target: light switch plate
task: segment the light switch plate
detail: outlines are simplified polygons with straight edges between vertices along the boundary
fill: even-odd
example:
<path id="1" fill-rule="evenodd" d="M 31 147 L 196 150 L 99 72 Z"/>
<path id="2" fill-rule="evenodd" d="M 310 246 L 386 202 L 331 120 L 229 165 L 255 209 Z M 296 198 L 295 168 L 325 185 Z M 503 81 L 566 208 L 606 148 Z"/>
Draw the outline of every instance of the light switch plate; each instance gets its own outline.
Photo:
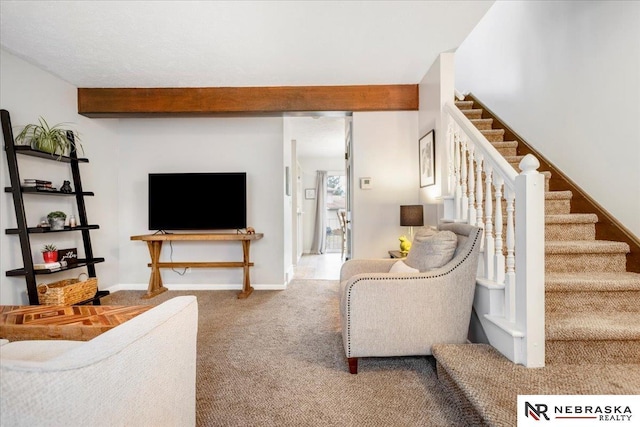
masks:
<path id="1" fill-rule="evenodd" d="M 361 178 L 360 179 L 360 188 L 364 190 L 372 189 L 372 179 L 369 177 L 363 177 Z"/>

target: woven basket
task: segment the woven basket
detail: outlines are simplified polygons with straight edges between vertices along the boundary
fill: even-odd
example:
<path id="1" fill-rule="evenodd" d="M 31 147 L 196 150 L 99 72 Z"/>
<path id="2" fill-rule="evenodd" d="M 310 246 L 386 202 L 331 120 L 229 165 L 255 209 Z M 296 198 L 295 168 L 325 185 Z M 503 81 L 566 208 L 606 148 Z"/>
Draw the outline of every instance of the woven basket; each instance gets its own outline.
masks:
<path id="1" fill-rule="evenodd" d="M 98 287 L 97 284 L 97 278 L 93 277 L 89 277 L 83 272 L 77 279 L 66 279 L 47 284 L 41 284 L 37 286 L 38 296 L 39 303 L 45 305 L 72 305 L 92 298 L 96 295 Z M 87 276 L 86 280 L 82 281 L 79 279 L 83 275 Z"/>

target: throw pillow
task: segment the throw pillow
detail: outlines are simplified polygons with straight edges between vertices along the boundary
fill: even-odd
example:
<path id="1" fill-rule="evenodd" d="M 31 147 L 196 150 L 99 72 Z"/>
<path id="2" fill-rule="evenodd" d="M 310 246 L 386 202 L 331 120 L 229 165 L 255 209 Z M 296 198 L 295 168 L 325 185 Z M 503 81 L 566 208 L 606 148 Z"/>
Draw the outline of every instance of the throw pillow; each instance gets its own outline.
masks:
<path id="1" fill-rule="evenodd" d="M 431 235 L 429 233 L 419 234 L 415 236 L 411 249 L 408 254 L 405 263 L 409 266 L 417 269 L 422 272 L 441 267 L 450 261 L 453 257 L 457 244 L 457 238 L 456 234 L 448 230 L 444 230 Z"/>
<path id="2" fill-rule="evenodd" d="M 401 260 L 400 260 L 395 263 L 392 266 L 389 272 L 390 273 L 417 273 L 420 271 L 419 270 L 408 266 L 406 263 Z"/>

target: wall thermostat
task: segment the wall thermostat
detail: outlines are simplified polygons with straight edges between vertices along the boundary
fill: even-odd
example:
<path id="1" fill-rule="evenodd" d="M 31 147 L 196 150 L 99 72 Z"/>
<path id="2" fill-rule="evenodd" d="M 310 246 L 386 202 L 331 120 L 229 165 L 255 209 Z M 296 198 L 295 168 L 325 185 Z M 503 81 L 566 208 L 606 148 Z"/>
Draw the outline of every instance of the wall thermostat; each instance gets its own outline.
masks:
<path id="1" fill-rule="evenodd" d="M 372 189 L 372 179 L 369 177 L 363 177 L 361 178 L 360 179 L 360 188 L 364 190 Z"/>

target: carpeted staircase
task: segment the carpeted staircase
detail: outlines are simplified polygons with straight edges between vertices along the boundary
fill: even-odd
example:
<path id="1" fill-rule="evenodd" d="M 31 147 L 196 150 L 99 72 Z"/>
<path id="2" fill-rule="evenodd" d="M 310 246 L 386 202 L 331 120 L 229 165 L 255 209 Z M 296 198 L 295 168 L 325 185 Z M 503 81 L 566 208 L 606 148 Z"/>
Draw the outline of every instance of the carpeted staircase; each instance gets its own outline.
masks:
<path id="1" fill-rule="evenodd" d="M 630 250 L 628 243 L 595 239 L 598 215 L 587 213 L 572 213 L 571 202 L 573 195 L 572 191 L 550 191 L 551 172 L 541 171 L 545 176 L 545 276 L 546 365 L 547 369 L 569 369 L 580 366 L 597 365 L 603 369 L 612 365 L 636 365 L 640 370 L 640 274 L 626 271 L 627 256 Z M 463 352 L 467 358 L 486 353 L 499 358 L 490 347 L 474 345 L 464 349 L 444 345 L 433 349 L 445 383 L 448 383 L 454 395 L 465 395 L 478 412 L 478 420 L 487 425 L 506 425 L 483 415 L 480 407 L 492 403 L 477 401 L 477 391 L 464 389 L 475 375 L 465 376 L 464 370 L 454 362 Z M 518 141 L 504 141 L 505 129 L 496 129 L 496 123 L 472 101 L 455 101 L 458 107 L 513 166 L 519 171 L 518 165 L 523 156 L 518 154 Z M 515 398 L 505 400 L 503 395 L 503 401 L 497 405 L 506 405 L 515 411 Z M 613 389 L 606 392 L 593 394 L 619 394 Z M 535 394 L 529 387 L 527 394 Z"/>

